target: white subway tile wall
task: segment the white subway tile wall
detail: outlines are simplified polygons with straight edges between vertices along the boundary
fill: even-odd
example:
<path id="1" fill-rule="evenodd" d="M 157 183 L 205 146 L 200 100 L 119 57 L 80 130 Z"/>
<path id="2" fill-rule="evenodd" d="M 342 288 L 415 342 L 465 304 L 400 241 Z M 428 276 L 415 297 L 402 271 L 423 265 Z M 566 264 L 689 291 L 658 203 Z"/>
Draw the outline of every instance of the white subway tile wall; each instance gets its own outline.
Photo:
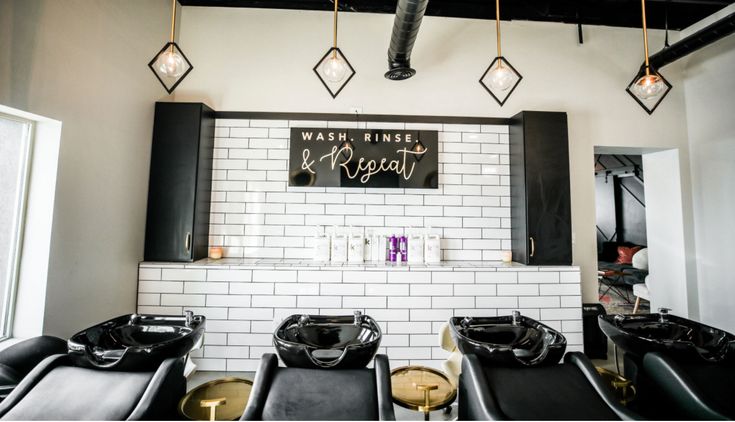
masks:
<path id="1" fill-rule="evenodd" d="M 508 127 L 501 125 L 477 125 L 357 122 L 219 119 L 216 123 L 210 235 L 210 245 L 223 246 L 225 257 L 303 259 L 312 257 L 312 240 L 318 226 L 353 226 L 355 230 L 366 228 L 388 234 L 405 232 L 406 228 L 431 228 L 432 232 L 442 236 L 443 260 L 501 260 L 501 250 L 510 250 L 510 212 Z M 310 188 L 288 186 L 288 152 L 290 127 L 383 128 L 439 131 L 439 189 Z"/>
<path id="2" fill-rule="evenodd" d="M 351 315 L 356 308 L 375 318 L 384 331 L 380 352 L 389 354 L 392 366 L 415 364 L 439 368 L 448 354 L 439 347 L 438 330 L 452 316 L 503 316 L 516 309 L 565 333 L 570 350 L 582 350 L 580 274 L 578 267 L 544 267 L 504 266 L 498 263 L 502 250 L 510 249 L 509 151 L 507 126 L 440 124 L 222 119 L 216 123 L 210 238 L 210 245 L 224 246 L 225 260 L 187 264 L 142 263 L 139 268 L 138 313 L 179 314 L 188 309 L 208 317 L 204 347 L 192 355 L 200 370 L 255 371 L 262 353 L 272 353 L 272 331 L 287 316 L 301 313 Z M 439 131 L 439 189 L 364 189 L 287 187 L 289 127 L 380 128 Z M 311 244 L 317 225 L 363 228 L 388 234 L 404 232 L 408 227 L 429 228 L 442 237 L 444 263 L 437 266 L 413 265 L 409 266 L 332 264 L 325 266 L 311 262 Z"/>
<path id="3" fill-rule="evenodd" d="M 578 267 L 510 267 L 484 262 L 456 262 L 434 267 L 420 266 L 347 265 L 318 267 L 309 261 L 279 260 L 261 260 L 253 264 L 242 264 L 243 259 L 228 259 L 217 262 L 182 264 L 142 263 L 139 268 L 138 313 L 181 314 L 185 309 L 208 317 L 203 349 L 194 352 L 193 357 L 200 370 L 255 371 L 262 353 L 273 353 L 272 334 L 277 324 L 288 315 L 303 313 L 349 315 L 357 308 L 378 320 L 384 335 L 379 353 L 387 353 L 393 366 L 420 364 L 440 368 L 448 353 L 439 348 L 438 330 L 451 316 L 485 316 L 506 315 L 517 309 L 527 316 L 538 319 L 563 333 L 567 338 L 569 351 L 582 351 L 581 293 Z"/>

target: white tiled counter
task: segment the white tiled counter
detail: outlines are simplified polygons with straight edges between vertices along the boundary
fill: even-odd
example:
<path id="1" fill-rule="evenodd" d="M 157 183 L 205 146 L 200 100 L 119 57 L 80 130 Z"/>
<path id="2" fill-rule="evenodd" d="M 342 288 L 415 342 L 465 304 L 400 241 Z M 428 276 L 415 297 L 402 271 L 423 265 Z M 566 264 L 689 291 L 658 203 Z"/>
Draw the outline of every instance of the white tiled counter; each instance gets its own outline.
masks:
<path id="1" fill-rule="evenodd" d="M 344 264 L 328 264 L 296 260 L 240 259 L 226 258 L 218 261 L 204 260 L 189 264 L 143 262 L 139 268 L 138 313 L 179 314 L 188 309 L 207 317 L 205 346 L 193 356 L 201 370 L 254 371 L 262 354 L 272 352 L 272 333 L 277 323 L 291 314 L 351 315 L 356 308 L 375 318 L 384 330 L 380 353 L 387 353 L 393 366 L 416 364 L 438 367 L 448 354 L 438 347 L 438 328 L 452 316 L 492 316 L 509 314 L 517 308 L 524 315 L 541 321 L 562 332 L 567 338 L 569 350 L 582 350 L 582 331 L 580 277 L 579 267 L 537 267 L 481 261 L 450 261 L 438 265 Z"/>

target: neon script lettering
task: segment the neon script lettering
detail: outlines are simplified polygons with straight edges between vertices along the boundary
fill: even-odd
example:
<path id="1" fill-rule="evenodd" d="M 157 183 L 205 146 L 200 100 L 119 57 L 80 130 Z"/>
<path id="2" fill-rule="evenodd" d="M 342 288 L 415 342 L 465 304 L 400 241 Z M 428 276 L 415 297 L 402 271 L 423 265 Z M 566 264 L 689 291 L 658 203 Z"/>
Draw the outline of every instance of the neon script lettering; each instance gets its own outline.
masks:
<path id="1" fill-rule="evenodd" d="M 411 158 L 424 155 L 428 150 L 428 148 L 418 152 L 412 151 L 406 148 L 395 150 L 400 158 L 392 160 L 385 158 L 379 160 L 367 160 L 363 157 L 358 158 L 353 172 L 350 168 L 354 157 L 354 152 L 352 148 L 346 146 L 341 148 L 337 146 L 333 146 L 330 152 L 320 157 L 318 161 L 328 160 L 332 171 L 339 167 L 343 168 L 347 177 L 354 180 L 359 177 L 359 181 L 364 184 L 368 183 L 372 176 L 381 172 L 392 172 L 398 174 L 406 180 L 409 180 L 413 173 L 416 165 L 416 160 L 408 160 Z M 302 160 L 301 169 L 308 171 L 313 174 L 315 173 L 312 167 L 316 161 L 310 159 L 310 150 L 306 147 L 302 152 Z M 344 162 L 339 162 L 341 157 L 345 157 Z"/>

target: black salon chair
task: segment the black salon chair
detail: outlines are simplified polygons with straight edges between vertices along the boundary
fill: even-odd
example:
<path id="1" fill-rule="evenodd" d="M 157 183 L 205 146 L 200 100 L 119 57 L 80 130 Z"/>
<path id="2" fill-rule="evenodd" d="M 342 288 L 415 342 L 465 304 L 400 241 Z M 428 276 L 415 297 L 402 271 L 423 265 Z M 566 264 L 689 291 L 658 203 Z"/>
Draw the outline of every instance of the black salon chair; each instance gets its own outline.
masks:
<path id="1" fill-rule="evenodd" d="M 476 355 L 468 354 L 463 356 L 462 369 L 459 384 L 459 420 L 624 420 L 639 419 L 638 415 L 619 404 L 587 357 L 578 352 L 570 352 L 565 355 L 564 363 L 547 366 L 527 367 L 503 367 L 483 365 Z"/>
<path id="2" fill-rule="evenodd" d="M 71 355 L 52 355 L 45 359 L 30 372 L 0 405 L 0 419 L 9 420 L 168 420 L 177 418 L 176 404 L 186 391 L 186 381 L 183 375 L 184 359 L 167 359 L 153 372 L 125 372 L 84 368 L 75 365 Z"/>
<path id="3" fill-rule="evenodd" d="M 678 419 L 701 420 L 722 420 L 735 419 L 735 365 L 708 363 L 703 361 L 691 362 L 676 361 L 666 355 L 656 352 L 644 354 L 643 363 L 643 371 L 655 401 L 658 405 L 667 409 L 667 414 Z"/>
<path id="4" fill-rule="evenodd" d="M 374 361 L 374 369 L 309 369 L 278 366 L 278 360 L 275 354 L 264 354 L 257 372 L 247 407 L 240 420 L 395 420 L 392 401 L 389 360 L 386 355 L 376 355 Z"/>
<path id="5" fill-rule="evenodd" d="M 62 354 L 67 352 L 67 345 L 66 341 L 56 337 L 48 336 L 40 336 L 21 341 L 6 348 L 0 352 L 0 401 L 4 400 L 7 396 L 34 367 L 44 359 L 49 356 L 56 354 Z"/>

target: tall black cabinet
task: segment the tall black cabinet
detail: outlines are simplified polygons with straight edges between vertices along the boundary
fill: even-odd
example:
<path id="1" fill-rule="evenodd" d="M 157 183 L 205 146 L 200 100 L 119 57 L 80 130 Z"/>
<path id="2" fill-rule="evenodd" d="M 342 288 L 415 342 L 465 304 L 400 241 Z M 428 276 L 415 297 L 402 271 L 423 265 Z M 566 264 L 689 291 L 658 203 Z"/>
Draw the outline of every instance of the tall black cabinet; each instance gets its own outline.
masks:
<path id="1" fill-rule="evenodd" d="M 513 117 L 510 124 L 510 174 L 511 196 L 511 227 L 513 260 L 526 265 L 570 265 L 572 261 L 572 244 L 567 115 L 561 112 L 534 112 L 524 111 Z"/>
<path id="2" fill-rule="evenodd" d="M 149 261 L 187 262 L 205 258 L 208 251 L 209 221 L 211 194 L 215 117 L 212 109 L 201 103 L 170 103 L 158 102 L 155 107 L 149 186 L 144 260 Z"/>

